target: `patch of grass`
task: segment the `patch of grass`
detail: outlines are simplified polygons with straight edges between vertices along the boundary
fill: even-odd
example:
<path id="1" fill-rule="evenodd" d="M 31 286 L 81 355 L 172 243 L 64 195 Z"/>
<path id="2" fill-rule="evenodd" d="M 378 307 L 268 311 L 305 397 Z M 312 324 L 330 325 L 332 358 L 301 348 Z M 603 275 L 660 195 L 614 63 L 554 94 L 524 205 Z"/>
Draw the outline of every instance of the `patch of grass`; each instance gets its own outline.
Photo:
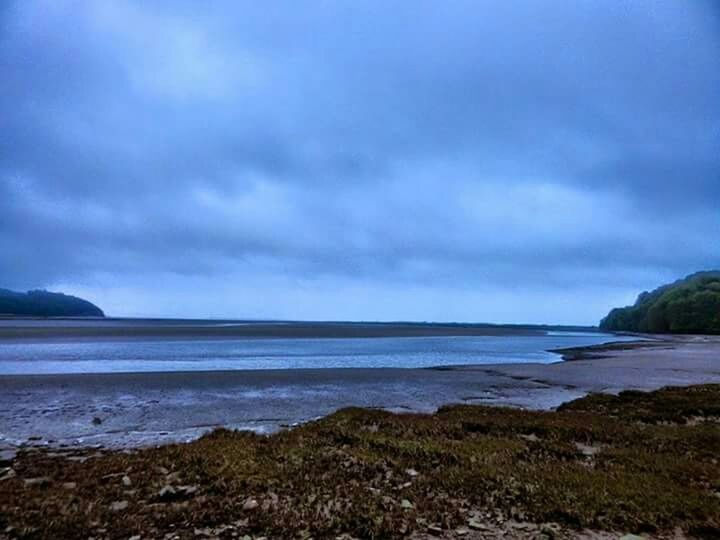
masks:
<path id="1" fill-rule="evenodd" d="M 648 393 L 637 391 L 624 391 L 617 395 L 596 394 L 562 405 L 558 410 L 565 411 L 585 411 L 597 414 L 611 415 L 633 421 L 639 421 L 649 423 L 656 423 L 667 422 L 684 424 L 698 417 L 703 418 L 714 417 L 720 420 L 720 400 L 718 394 L 717 385 L 698 385 L 689 387 L 669 387 L 661 390 L 661 395 L 656 392 Z"/>
<path id="2" fill-rule="evenodd" d="M 127 538 L 135 534 L 150 539 L 174 532 L 180 538 L 195 538 L 204 534 L 230 538 L 232 534 L 290 538 L 333 538 L 343 533 L 365 538 L 400 538 L 425 529 L 430 523 L 447 530 L 470 523 L 510 520 L 539 523 L 554 522 L 569 532 L 583 528 L 663 534 L 677 527 L 704 536 L 720 535 L 720 384 L 683 388 L 669 388 L 650 393 L 624 392 L 618 396 L 592 395 L 565 405 L 558 412 L 532 412 L 513 409 L 463 405 L 444 407 L 434 415 L 396 414 L 375 410 L 345 409 L 321 420 L 268 437 L 220 429 L 192 443 L 126 453 L 112 452 L 80 463 L 39 450 L 21 452 L 13 464 L 14 477 L 0 481 L 0 532 L 10 526 L 7 534 L 31 538 Z M 27 485 L 24 480 L 43 477 L 48 481 Z"/>

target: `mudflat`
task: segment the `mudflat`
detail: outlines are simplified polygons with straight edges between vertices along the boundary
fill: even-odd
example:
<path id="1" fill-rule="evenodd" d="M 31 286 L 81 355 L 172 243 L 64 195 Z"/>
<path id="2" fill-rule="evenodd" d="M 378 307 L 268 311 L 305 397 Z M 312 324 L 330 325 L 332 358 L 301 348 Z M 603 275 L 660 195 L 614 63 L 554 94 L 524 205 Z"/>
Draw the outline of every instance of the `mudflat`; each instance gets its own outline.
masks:
<path id="1" fill-rule="evenodd" d="M 124 339 L 230 339 L 253 338 L 328 338 L 470 336 L 542 335 L 546 327 L 538 326 L 449 323 L 395 323 L 264 321 L 159 319 L 90 319 L 86 318 L 36 319 L 0 318 L 0 341 L 17 340 L 43 340 Z"/>
<path id="2" fill-rule="evenodd" d="M 663 387 L 720 382 L 720 338 L 665 337 L 651 343 L 593 348 L 580 360 L 543 364 L 506 364 L 448 367 L 433 369 L 314 369 L 154 373 L 0 376 L 0 447 L 15 448 L 23 444 L 126 447 L 191 440 L 216 427 L 228 427 L 265 433 L 321 417 L 344 407 L 378 408 L 401 412 L 431 412 L 444 405 L 455 403 L 512 406 L 526 409 L 547 410 L 594 392 L 616 393 L 628 389 L 651 390 Z"/>

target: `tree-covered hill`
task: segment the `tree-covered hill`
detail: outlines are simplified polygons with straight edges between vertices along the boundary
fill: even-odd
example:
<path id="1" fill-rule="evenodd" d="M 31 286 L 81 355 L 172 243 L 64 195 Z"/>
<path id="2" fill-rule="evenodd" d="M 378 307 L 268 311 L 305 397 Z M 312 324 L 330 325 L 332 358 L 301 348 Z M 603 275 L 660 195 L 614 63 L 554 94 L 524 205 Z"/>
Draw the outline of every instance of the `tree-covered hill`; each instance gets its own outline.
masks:
<path id="1" fill-rule="evenodd" d="M 600 329 L 614 331 L 628 331 L 658 333 L 683 333 L 720 334 L 720 271 L 709 271 L 696 273 L 670 284 L 662 286 L 650 292 L 641 293 L 634 305 L 622 308 L 614 308 L 600 323 Z"/>
<path id="2" fill-rule="evenodd" d="M 80 298 L 60 293 L 54 293 L 42 290 L 33 290 L 26 293 L 16 292 L 5 289 L 0 289 L 0 315 L 53 317 L 62 316 L 87 316 L 104 317 L 103 311 L 92 303 Z"/>

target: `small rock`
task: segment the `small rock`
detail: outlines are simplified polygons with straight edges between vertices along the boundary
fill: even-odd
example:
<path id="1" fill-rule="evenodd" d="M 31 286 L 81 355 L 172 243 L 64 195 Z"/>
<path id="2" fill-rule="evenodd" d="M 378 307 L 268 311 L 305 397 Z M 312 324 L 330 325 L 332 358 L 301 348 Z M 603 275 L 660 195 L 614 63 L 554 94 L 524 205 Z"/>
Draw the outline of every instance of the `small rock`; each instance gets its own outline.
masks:
<path id="1" fill-rule="evenodd" d="M 598 445 L 590 445 L 578 442 L 576 442 L 575 445 L 578 451 L 584 456 L 588 458 L 591 458 L 602 450 L 602 447 Z M 642 538 L 641 536 L 636 538 Z"/>
<path id="2" fill-rule="evenodd" d="M 76 489 L 77 485 L 76 482 L 66 482 L 62 484 L 63 489 L 70 490 Z"/>
<path id="3" fill-rule="evenodd" d="M 0 451 L 0 466 L 8 466 L 12 465 L 12 463 L 16 456 L 16 451 L 12 449 L 4 449 Z"/>
<path id="4" fill-rule="evenodd" d="M 427 530 L 428 530 L 428 534 L 429 533 L 436 536 L 440 536 L 443 534 L 443 530 L 440 526 L 436 525 L 430 525 Z"/>
<path id="5" fill-rule="evenodd" d="M 180 481 L 180 473 L 178 472 L 172 472 L 174 473 L 167 474 L 166 477 L 166 482 L 169 483 L 176 483 Z"/>
<path id="6" fill-rule="evenodd" d="M 165 475 L 169 474 L 169 470 L 166 468 L 162 466 L 160 466 L 155 469 L 159 472 L 159 473 Z"/>
<path id="7" fill-rule="evenodd" d="M 102 419 L 98 417 L 93 417 L 92 422 L 93 425 L 98 425 L 102 424 Z"/>
<path id="8" fill-rule="evenodd" d="M 129 540 L 141 540 L 141 536 L 139 535 L 134 535 L 129 538 Z"/>
<path id="9" fill-rule="evenodd" d="M 468 533 L 469 535 L 469 529 L 465 527 L 460 527 L 456 529 L 455 530 L 455 534 L 458 536 L 466 536 Z"/>
<path id="10" fill-rule="evenodd" d="M 401 508 L 406 509 L 411 509 L 413 508 L 413 504 L 407 499 L 402 499 L 401 504 Z"/>
<path id="11" fill-rule="evenodd" d="M 36 478 L 25 479 L 24 482 L 25 486 L 29 487 L 36 486 L 45 486 L 50 483 L 50 479 L 47 477 L 40 477 Z"/>
<path id="12" fill-rule="evenodd" d="M 256 509 L 259 505 L 259 504 L 256 499 L 252 498 L 247 498 L 242 506 L 243 510 L 248 511 Z"/>
<path id="13" fill-rule="evenodd" d="M 158 493 L 158 497 L 162 500 L 171 500 L 175 498 L 177 494 L 176 489 L 169 485 L 164 485 Z"/>
<path id="14" fill-rule="evenodd" d="M 406 474 L 411 477 L 415 477 L 419 475 L 418 471 L 414 469 L 410 468 L 405 470 Z"/>
<path id="15" fill-rule="evenodd" d="M 124 501 L 114 501 L 114 502 L 110 504 L 110 510 L 114 512 L 122 511 L 126 509 L 127 509 L 128 505 L 129 505 L 128 501 L 122 500 Z"/>
<path id="16" fill-rule="evenodd" d="M 130 487 L 132 484 L 132 482 L 129 476 L 125 475 L 122 478 L 122 484 L 126 487 Z"/>
<path id="17" fill-rule="evenodd" d="M 484 531 L 488 530 L 488 526 L 474 519 L 470 519 L 469 521 L 468 519 L 468 527 L 471 529 L 478 531 Z"/>
<path id="18" fill-rule="evenodd" d="M 178 493 L 184 496 L 190 496 L 194 495 L 197 491 L 198 490 L 198 486 L 194 485 L 185 485 L 177 487 L 177 491 Z"/>

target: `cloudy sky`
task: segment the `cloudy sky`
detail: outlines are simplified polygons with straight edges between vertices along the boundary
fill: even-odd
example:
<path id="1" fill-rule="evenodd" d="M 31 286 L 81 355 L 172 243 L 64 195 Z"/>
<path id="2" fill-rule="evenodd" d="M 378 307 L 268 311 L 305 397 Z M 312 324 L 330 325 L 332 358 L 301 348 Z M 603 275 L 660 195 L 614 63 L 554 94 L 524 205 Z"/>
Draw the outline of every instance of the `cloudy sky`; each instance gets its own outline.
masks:
<path id="1" fill-rule="evenodd" d="M 611 306 L 632 301 L 638 292 L 699 269 L 720 268 L 720 9 L 714 0 L 638 1 L 370 1 L 352 0 L 256 2 L 7 1 L 0 6 L 0 287 L 20 289 L 43 287 L 86 296 L 114 315 L 595 323 Z"/>

